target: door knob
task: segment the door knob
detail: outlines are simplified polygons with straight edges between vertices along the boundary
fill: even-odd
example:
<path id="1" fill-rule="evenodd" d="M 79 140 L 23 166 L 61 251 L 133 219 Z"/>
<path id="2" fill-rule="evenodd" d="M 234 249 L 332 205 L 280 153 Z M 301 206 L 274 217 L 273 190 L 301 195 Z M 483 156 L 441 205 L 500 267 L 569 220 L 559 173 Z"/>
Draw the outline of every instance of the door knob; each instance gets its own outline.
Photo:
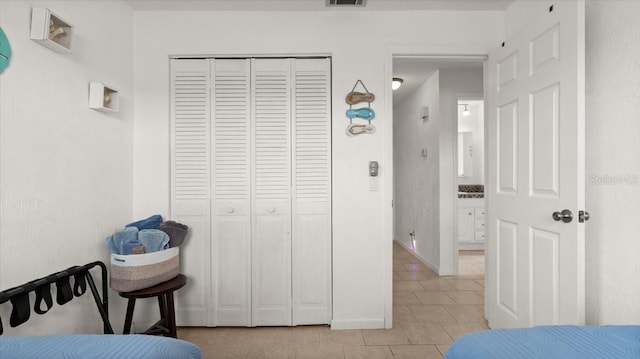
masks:
<path id="1" fill-rule="evenodd" d="M 565 209 L 560 212 L 557 212 L 557 211 L 552 214 L 552 218 L 556 221 L 561 221 L 565 223 L 569 223 L 571 222 L 573 218 L 573 214 L 570 210 L 566 209 Z"/>
<path id="2" fill-rule="evenodd" d="M 588 211 L 580 210 L 579 213 L 579 221 L 580 223 L 584 223 L 584 222 L 589 220 L 590 219 L 590 215 Z"/>

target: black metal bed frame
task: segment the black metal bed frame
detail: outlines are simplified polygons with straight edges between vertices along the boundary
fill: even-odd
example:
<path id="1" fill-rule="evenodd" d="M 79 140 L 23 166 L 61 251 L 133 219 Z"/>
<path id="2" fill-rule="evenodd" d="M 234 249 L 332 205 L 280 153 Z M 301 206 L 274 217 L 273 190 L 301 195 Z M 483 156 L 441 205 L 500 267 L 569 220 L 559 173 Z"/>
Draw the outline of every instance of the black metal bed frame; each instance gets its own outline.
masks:
<path id="1" fill-rule="evenodd" d="M 86 291 L 86 283 L 88 283 L 103 323 L 104 334 L 114 334 L 108 316 L 108 300 L 107 269 L 104 263 L 100 261 L 96 261 L 80 266 L 75 266 L 0 292 L 0 305 L 7 302 L 11 302 L 13 306 L 10 321 L 11 327 L 15 327 L 29 320 L 31 308 L 29 302 L 30 292 L 36 292 L 36 299 L 33 310 L 39 314 L 45 314 L 53 305 L 51 293 L 51 284 L 56 283 L 56 301 L 59 305 L 63 305 L 75 297 L 83 295 Z M 100 267 L 102 283 L 102 297 L 98 292 L 96 285 L 89 270 L 95 267 Z M 73 275 L 74 279 L 73 292 L 69 280 Z M 0 317 L 0 336 L 3 332 L 2 322 Z M 41 309 L 44 302 L 46 309 Z"/>

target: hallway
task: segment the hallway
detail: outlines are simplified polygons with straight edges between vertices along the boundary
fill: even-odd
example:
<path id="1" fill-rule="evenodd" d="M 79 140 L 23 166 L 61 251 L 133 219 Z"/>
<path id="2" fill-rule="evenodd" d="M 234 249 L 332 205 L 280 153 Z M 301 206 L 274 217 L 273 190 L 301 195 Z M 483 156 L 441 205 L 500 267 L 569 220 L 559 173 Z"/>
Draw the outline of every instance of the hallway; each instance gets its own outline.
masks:
<path id="1" fill-rule="evenodd" d="M 484 315 L 484 256 L 482 251 L 463 251 L 459 256 L 459 276 L 440 277 L 401 246 L 394 242 L 394 280 L 393 299 L 394 311 L 393 316 L 394 328 L 400 328 L 412 344 L 435 344 L 440 352 L 444 353 L 452 341 L 467 333 L 488 328 Z"/>

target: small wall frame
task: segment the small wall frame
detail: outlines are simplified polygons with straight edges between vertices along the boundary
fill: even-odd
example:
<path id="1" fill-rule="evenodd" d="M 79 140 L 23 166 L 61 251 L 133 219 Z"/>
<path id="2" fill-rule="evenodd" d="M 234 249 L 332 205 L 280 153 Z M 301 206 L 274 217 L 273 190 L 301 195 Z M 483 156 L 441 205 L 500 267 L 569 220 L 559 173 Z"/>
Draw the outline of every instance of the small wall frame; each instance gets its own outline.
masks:
<path id="1" fill-rule="evenodd" d="M 73 25 L 63 19 L 46 8 L 32 8 L 30 36 L 31 39 L 55 51 L 62 53 L 71 53 L 71 43 L 73 31 Z"/>
<path id="2" fill-rule="evenodd" d="M 96 110 L 105 111 L 117 112 L 119 109 L 119 95 L 117 90 L 112 87 L 106 85 L 102 83 L 96 82 L 90 82 L 89 91 L 89 107 Z"/>

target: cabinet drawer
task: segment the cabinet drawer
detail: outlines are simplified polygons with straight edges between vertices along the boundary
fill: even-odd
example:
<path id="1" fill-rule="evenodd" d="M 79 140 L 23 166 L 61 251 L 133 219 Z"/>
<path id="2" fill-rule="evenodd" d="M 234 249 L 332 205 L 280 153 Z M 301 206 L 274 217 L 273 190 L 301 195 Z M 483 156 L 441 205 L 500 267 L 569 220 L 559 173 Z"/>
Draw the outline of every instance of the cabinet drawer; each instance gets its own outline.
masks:
<path id="1" fill-rule="evenodd" d="M 459 216 L 469 216 L 475 218 L 475 213 L 473 208 L 460 208 L 459 211 Z"/>
<path id="2" fill-rule="evenodd" d="M 475 211 L 475 218 L 478 219 L 484 219 L 486 214 L 486 209 L 484 208 L 476 208 Z"/>
<path id="3" fill-rule="evenodd" d="M 485 229 L 485 221 L 483 220 L 475 220 L 475 230 L 478 231 L 484 231 Z"/>
<path id="4" fill-rule="evenodd" d="M 484 243 L 486 235 L 484 231 L 476 231 L 474 241 L 480 243 L 480 242 Z"/>

